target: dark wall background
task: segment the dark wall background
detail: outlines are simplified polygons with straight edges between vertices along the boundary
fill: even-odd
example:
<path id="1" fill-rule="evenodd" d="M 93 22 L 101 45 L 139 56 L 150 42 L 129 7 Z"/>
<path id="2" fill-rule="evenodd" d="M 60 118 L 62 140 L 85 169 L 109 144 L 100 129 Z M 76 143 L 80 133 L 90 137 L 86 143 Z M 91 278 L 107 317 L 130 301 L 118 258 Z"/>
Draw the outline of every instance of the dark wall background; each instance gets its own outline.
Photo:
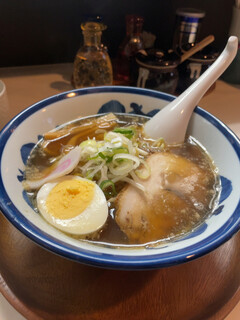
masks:
<path id="1" fill-rule="evenodd" d="M 125 33 L 125 14 L 137 13 L 145 17 L 144 30 L 154 33 L 157 37 L 156 44 L 158 48 L 166 49 L 171 47 L 176 9 L 180 7 L 192 7 L 204 10 L 206 14 L 201 28 L 200 39 L 212 33 L 215 37 L 214 45 L 219 51 L 223 48 L 227 40 L 234 0 L 0 0 L 0 67 L 67 62 L 72 62 L 81 41 L 81 35 L 80 24 L 84 16 L 88 14 L 98 14 L 103 16 L 104 21 L 108 27 L 103 36 L 104 42 L 108 47 L 110 56 L 114 58 L 118 46 L 124 37 Z"/>

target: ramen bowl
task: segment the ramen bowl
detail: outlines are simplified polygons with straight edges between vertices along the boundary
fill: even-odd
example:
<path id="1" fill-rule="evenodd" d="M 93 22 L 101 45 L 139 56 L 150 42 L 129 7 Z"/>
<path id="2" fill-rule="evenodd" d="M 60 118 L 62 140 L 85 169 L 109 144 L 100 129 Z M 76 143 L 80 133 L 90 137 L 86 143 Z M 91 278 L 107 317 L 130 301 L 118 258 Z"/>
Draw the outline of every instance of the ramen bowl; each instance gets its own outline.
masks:
<path id="1" fill-rule="evenodd" d="M 173 96 L 151 90 L 126 87 L 95 87 L 70 91 L 48 98 L 33 105 L 26 109 L 9 122 L 1 132 L 0 137 L 1 174 L 0 179 L 0 208 L 5 216 L 19 231 L 39 245 L 53 253 L 84 264 L 106 268 L 130 270 L 162 268 L 190 261 L 211 252 L 229 239 L 238 231 L 240 224 L 240 186 L 239 182 L 240 170 L 240 144 L 237 138 L 226 125 L 212 115 L 197 106 L 189 122 L 188 133 L 197 139 L 206 149 L 213 159 L 219 171 L 221 182 L 221 192 L 217 206 L 212 214 L 197 228 L 189 234 L 176 241 L 168 242 L 158 246 L 142 248 L 122 248 L 102 246 L 74 239 L 49 225 L 32 207 L 23 189 L 22 183 L 26 161 L 33 147 L 44 133 L 49 131 L 64 123 L 71 121 L 80 117 L 111 112 L 124 114 L 128 113 L 151 117 L 173 99 Z"/>

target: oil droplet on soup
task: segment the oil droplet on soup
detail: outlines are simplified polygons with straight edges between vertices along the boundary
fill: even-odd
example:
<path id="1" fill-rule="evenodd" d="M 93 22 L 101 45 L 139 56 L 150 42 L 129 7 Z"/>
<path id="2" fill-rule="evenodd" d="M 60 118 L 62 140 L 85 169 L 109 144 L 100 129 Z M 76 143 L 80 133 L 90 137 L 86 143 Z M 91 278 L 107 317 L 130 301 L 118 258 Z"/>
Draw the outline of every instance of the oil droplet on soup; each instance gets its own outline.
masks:
<path id="1" fill-rule="evenodd" d="M 121 115 L 115 121 L 112 117 L 108 125 L 96 124 L 96 119 L 79 120 L 46 134 L 45 138 L 36 145 L 29 158 L 26 168 L 26 179 L 41 179 L 51 172 L 60 158 L 75 146 L 82 145 L 84 150 L 97 151 L 85 160 L 81 159 L 77 168 L 70 175 L 78 175 L 96 182 L 103 190 L 107 198 L 109 211 L 107 221 L 101 229 L 86 236 L 67 234 L 81 241 L 89 241 L 99 245 L 119 247 L 123 246 L 136 247 L 155 245 L 168 241 L 172 241 L 190 233 L 205 221 L 211 214 L 217 203 L 220 190 L 220 182 L 215 165 L 205 149 L 192 137 L 188 137 L 182 145 L 166 146 L 163 140 L 154 141 L 143 136 L 142 125 L 147 118 L 128 115 Z M 130 164 L 137 166 L 136 155 L 141 163 L 121 179 L 118 178 L 118 173 Z M 36 191 L 29 190 L 28 195 L 36 211 L 38 211 L 36 204 Z M 95 167 L 100 164 L 101 168 L 94 173 L 92 169 L 95 160 Z M 124 138 L 121 145 L 119 138 L 122 134 Z M 68 136 L 68 132 L 76 133 Z M 82 170 L 88 166 L 90 170 Z"/>

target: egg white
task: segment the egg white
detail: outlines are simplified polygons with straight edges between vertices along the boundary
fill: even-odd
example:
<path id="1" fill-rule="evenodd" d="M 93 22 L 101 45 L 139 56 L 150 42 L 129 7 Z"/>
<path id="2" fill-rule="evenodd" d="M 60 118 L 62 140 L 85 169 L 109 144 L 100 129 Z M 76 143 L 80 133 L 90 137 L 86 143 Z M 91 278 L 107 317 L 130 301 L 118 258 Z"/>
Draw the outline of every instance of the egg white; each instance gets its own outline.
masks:
<path id="1" fill-rule="evenodd" d="M 100 229 L 105 223 L 107 219 L 108 213 L 108 209 L 107 202 L 105 196 L 103 192 L 97 184 L 93 182 L 83 178 L 76 176 L 71 176 L 67 176 L 61 177 L 43 185 L 38 192 L 37 197 L 37 206 L 40 213 L 49 223 L 58 229 L 63 231 L 67 233 L 78 235 L 84 235 L 92 233 Z M 92 200 L 87 208 L 74 218 L 64 219 L 63 220 L 55 217 L 48 210 L 46 204 L 47 198 L 51 190 L 59 183 L 63 181 L 71 180 L 73 179 L 87 181 L 90 183 L 94 184 L 94 195 Z"/>

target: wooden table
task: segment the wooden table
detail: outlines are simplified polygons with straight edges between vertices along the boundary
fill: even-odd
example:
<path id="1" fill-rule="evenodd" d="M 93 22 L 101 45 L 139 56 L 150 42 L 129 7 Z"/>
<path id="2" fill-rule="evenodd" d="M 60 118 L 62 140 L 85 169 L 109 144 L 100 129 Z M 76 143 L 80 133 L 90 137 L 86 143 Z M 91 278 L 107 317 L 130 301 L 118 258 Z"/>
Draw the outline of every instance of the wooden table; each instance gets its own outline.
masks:
<path id="1" fill-rule="evenodd" d="M 191 262 L 179 266 L 149 271 L 121 271 L 107 270 L 85 266 L 57 256 L 41 248 L 25 237 L 8 222 L 1 214 L 0 216 L 0 291 L 15 308 L 28 319 L 86 320 L 129 319 L 153 320 L 206 319 L 218 320 L 223 319 L 228 315 L 227 320 L 234 320 L 240 318 L 240 304 L 235 307 L 240 298 L 239 286 L 240 282 L 240 232 L 226 243 L 211 253 Z M 6 84 L 11 111 L 11 117 L 30 105 L 48 96 L 72 89 L 70 82 L 72 67 L 71 63 L 58 65 L 0 69 L 0 77 Z M 221 81 L 217 81 L 215 89 L 201 100 L 200 105 L 225 122 L 239 137 L 240 135 L 240 90 Z"/>

